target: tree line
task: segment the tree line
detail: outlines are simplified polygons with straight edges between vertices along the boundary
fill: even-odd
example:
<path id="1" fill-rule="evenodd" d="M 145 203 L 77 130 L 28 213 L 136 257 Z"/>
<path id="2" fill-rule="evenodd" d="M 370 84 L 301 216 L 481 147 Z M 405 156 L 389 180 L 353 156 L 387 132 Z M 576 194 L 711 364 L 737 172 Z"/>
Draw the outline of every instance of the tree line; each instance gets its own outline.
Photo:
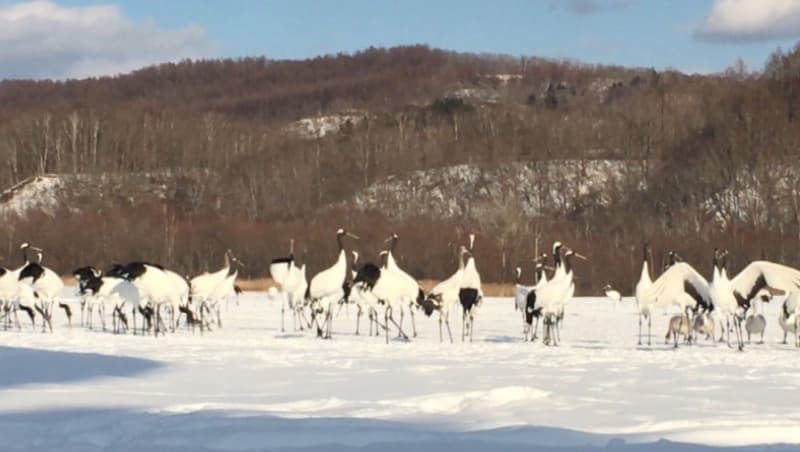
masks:
<path id="1" fill-rule="evenodd" d="M 214 268 L 227 247 L 247 260 L 246 276 L 264 276 L 270 258 L 285 254 L 290 236 L 309 250 L 308 263 L 312 272 L 333 261 L 335 229 L 343 225 L 365 237 L 358 246 L 370 257 L 388 232 L 401 234 L 399 253 L 405 269 L 419 277 L 442 278 L 455 269 L 455 248 L 469 232 L 478 232 L 479 267 L 486 281 L 509 281 L 516 264 L 527 265 L 534 252 L 558 238 L 592 258 L 578 269 L 580 293 L 595 292 L 607 281 L 628 289 L 638 275 L 638 248 L 645 239 L 664 252 L 673 248 L 692 262 L 706 265 L 712 245 L 729 248 L 741 263 L 761 256 L 800 265 L 800 183 L 794 177 L 800 142 L 797 113 L 800 106 L 800 49 L 773 52 L 762 71 L 749 72 L 739 63 L 722 74 L 700 75 L 529 58 L 453 53 L 416 45 L 320 57 L 303 61 L 275 61 L 259 58 L 181 62 L 150 67 L 123 76 L 61 81 L 0 81 L 0 186 L 6 187 L 36 174 L 114 175 L 165 172 L 197 175 L 179 179 L 180 196 L 94 211 L 91 198 L 59 209 L 55 221 L 36 213 L 4 221 L 6 267 L 22 239 L 42 244 L 53 267 L 65 273 L 81 263 L 107 264 L 124 259 L 156 260 L 187 274 Z M 437 215 L 396 218 L 390 206 L 365 213 L 348 204 L 353 195 L 383 179 L 461 163 L 488 169 L 513 162 L 607 159 L 624 162 L 624 171 L 599 195 L 587 196 L 564 178 L 543 173 L 535 180 L 514 182 L 536 184 L 573 199 L 568 210 L 555 204 L 536 217 L 523 216 L 503 198 L 456 219 Z M 353 112 L 363 118 L 317 139 L 298 135 L 288 126 L 299 119 Z M 572 179 L 583 177 L 578 166 Z"/>

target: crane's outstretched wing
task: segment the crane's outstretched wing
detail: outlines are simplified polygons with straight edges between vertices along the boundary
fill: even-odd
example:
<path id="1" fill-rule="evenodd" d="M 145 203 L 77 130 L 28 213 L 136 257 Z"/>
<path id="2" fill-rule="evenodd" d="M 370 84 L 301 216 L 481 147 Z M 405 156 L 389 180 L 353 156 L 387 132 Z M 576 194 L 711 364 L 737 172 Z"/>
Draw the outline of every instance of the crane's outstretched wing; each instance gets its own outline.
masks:
<path id="1" fill-rule="evenodd" d="M 731 281 L 734 291 L 742 298 L 748 301 L 753 299 L 757 295 L 759 291 L 767 287 L 784 291 L 788 293 L 800 291 L 800 271 L 790 267 L 767 261 L 754 261 L 747 266 L 738 274 Z"/>
<path id="2" fill-rule="evenodd" d="M 710 306 L 711 302 L 711 297 L 709 283 L 692 267 L 688 263 L 680 262 L 673 265 L 654 281 L 650 287 L 644 292 L 644 296 L 653 298 L 654 304 L 661 305 L 665 305 L 670 304 L 680 297 L 691 296 L 700 306 Z"/>

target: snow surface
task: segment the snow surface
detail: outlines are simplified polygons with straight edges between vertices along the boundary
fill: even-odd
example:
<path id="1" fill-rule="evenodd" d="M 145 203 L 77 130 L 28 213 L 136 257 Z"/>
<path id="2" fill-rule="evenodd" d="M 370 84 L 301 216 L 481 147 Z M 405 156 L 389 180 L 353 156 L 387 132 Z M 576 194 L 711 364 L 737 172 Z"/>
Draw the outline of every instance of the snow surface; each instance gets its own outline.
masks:
<path id="1" fill-rule="evenodd" d="M 287 128 L 302 138 L 310 139 L 321 138 L 330 134 L 339 132 L 346 124 L 357 125 L 365 118 L 365 114 L 340 114 L 338 115 L 321 116 L 317 117 L 303 118 L 290 124 Z"/>
<path id="2" fill-rule="evenodd" d="M 569 304 L 560 347 L 521 342 L 521 321 L 511 299 L 487 299 L 479 309 L 474 343 L 460 343 L 460 325 L 452 325 L 456 343 L 439 344 L 437 321 L 417 315 L 420 336 L 409 343 L 353 335 L 355 309 L 343 310 L 334 323 L 334 340 L 322 341 L 303 333 L 280 332 L 280 306 L 262 293 L 245 293 L 239 306 L 231 305 L 223 315 L 224 328 L 202 335 L 182 330 L 164 337 L 120 335 L 69 327 L 59 311 L 54 333 L 0 331 L 0 451 L 39 451 L 164 450 L 170 451 L 321 450 L 461 450 L 588 450 L 708 450 L 688 443 L 723 446 L 800 443 L 799 350 L 779 343 L 783 336 L 777 325 L 778 300 L 765 307 L 768 320 L 766 344 L 749 346 L 743 353 L 710 342 L 674 350 L 662 341 L 668 319 L 666 312 L 654 315 L 653 346 L 636 346 L 637 315 L 630 298 L 616 305 L 601 298 L 581 298 Z M 777 450 L 800 450 L 786 445 Z"/>

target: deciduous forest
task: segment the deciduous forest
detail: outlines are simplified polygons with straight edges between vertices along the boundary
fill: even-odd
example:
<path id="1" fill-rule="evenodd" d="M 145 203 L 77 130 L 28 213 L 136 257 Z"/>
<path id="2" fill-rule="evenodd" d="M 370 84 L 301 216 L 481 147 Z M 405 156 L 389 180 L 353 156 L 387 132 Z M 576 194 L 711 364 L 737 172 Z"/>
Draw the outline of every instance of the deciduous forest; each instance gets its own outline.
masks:
<path id="1" fill-rule="evenodd" d="M 4 266 L 17 266 L 19 242 L 29 241 L 47 250 L 46 264 L 66 274 L 78 266 L 140 259 L 159 262 L 188 274 L 219 267 L 225 249 L 230 248 L 246 263 L 245 276 L 264 277 L 270 259 L 287 254 L 289 239 L 295 238 L 297 256 L 306 248 L 310 274 L 334 261 L 336 228 L 344 227 L 363 237 L 356 245 L 366 260 L 375 260 L 388 233 L 399 233 L 398 258 L 405 269 L 419 278 L 441 279 L 456 269 L 455 249 L 472 232 L 477 234 L 475 256 L 485 281 L 512 281 L 515 265 L 531 271 L 530 259 L 558 239 L 590 258 L 578 268 L 578 294 L 596 293 L 607 281 L 628 292 L 638 276 L 641 243 L 648 240 L 659 259 L 671 249 L 710 274 L 712 247 L 729 248 L 734 266 L 762 256 L 798 267 L 800 260 L 800 48 L 774 52 L 763 67 L 750 71 L 740 63 L 717 75 L 690 75 L 675 71 L 588 65 L 577 62 L 448 52 L 423 46 L 409 46 L 319 57 L 302 61 L 277 61 L 261 58 L 180 62 L 160 65 L 113 77 L 58 81 L 7 80 L 0 82 L 0 187 L 10 187 L 36 174 L 88 178 L 98 182 L 49 211 L 9 215 L 3 220 L 0 250 Z M 397 214 L 391 200 L 365 208 L 352 200 L 375 184 L 454 165 L 471 165 L 485 174 L 504 164 L 560 165 L 569 161 L 570 175 L 545 171 L 529 179 L 498 182 L 536 186 L 549 196 L 535 214 L 522 212 L 515 200 L 498 193 L 455 216 L 420 209 L 419 214 Z M 600 160 L 615 162 L 613 178 L 598 189 L 581 190 L 587 164 Z M 161 196 L 141 196 L 138 187 L 155 178 L 166 182 Z M 458 202 L 471 205 L 470 191 L 465 189 Z"/>

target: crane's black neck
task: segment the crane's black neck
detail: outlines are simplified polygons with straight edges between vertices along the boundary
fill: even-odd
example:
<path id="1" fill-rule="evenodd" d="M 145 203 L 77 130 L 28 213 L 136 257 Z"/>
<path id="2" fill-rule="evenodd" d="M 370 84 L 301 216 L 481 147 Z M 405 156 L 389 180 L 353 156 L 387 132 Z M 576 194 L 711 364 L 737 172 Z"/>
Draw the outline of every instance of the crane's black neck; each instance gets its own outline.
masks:
<path id="1" fill-rule="evenodd" d="M 716 249 L 715 248 L 712 260 L 712 271 L 716 272 L 719 268 L 719 263 L 718 250 Z"/>
<path id="2" fill-rule="evenodd" d="M 572 265 L 571 260 L 573 255 L 569 253 L 564 256 L 563 260 L 565 272 L 568 273 L 572 271 Z"/>

